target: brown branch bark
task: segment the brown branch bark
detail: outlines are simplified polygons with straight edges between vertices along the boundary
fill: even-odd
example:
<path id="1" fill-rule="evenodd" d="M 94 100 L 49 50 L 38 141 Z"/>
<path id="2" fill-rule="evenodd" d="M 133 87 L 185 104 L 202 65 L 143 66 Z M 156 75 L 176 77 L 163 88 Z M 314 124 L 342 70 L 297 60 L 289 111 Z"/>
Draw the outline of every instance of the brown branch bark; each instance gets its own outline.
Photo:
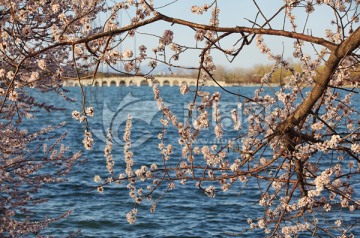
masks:
<path id="1" fill-rule="evenodd" d="M 237 27 L 216 27 L 208 25 L 200 24 L 180 19 L 176 18 L 169 17 L 160 13 L 157 13 L 159 17 L 163 20 L 173 24 L 177 24 L 187 26 L 198 29 L 207 30 L 218 32 L 239 33 L 246 33 L 259 34 L 270 35 L 281 36 L 296 39 L 302 40 L 320 45 L 324 46 L 332 51 L 336 50 L 337 45 L 322 38 L 312 36 L 300 33 L 286 31 L 282 30 L 268 29 L 263 28 L 245 27 L 235 26 Z"/>
<path id="2" fill-rule="evenodd" d="M 143 21 L 130 25 L 124 27 L 109 31 L 103 32 L 89 36 L 77 40 L 71 41 L 64 41 L 50 45 L 40 50 L 28 55 L 27 58 L 35 57 L 36 56 L 51 49 L 61 46 L 74 45 L 78 44 L 91 42 L 91 41 L 106 37 L 111 36 L 117 35 L 137 28 L 143 26 L 147 25 L 160 20 L 162 18 L 161 17 L 157 15 L 153 17 Z"/>
<path id="3" fill-rule="evenodd" d="M 338 46 L 336 50 L 332 52 L 329 58 L 326 62 L 324 70 L 319 79 L 312 90 L 304 100 L 297 108 L 294 113 L 289 116 L 286 120 L 279 124 L 276 131 L 281 134 L 287 132 L 298 124 L 301 120 L 305 119 L 310 112 L 314 105 L 319 99 L 327 88 L 330 81 L 335 71 L 344 57 L 350 54 L 355 50 L 360 47 L 360 26 L 349 38 L 344 41 Z"/>

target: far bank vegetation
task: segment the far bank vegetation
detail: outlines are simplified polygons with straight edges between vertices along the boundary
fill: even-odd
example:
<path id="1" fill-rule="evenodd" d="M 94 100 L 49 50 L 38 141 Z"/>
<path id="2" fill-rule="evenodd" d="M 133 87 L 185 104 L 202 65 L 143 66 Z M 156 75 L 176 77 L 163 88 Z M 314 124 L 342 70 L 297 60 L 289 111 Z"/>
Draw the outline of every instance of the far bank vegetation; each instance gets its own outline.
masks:
<path id="1" fill-rule="evenodd" d="M 259 64 L 251 68 L 243 69 L 245 68 L 239 68 L 229 69 L 220 65 L 221 66 L 217 66 L 214 76 L 215 79 L 219 81 L 225 81 L 226 83 L 245 84 L 257 84 L 261 83 L 261 80 L 265 74 L 271 72 L 272 68 L 272 65 L 263 65 Z M 272 78 L 271 78 L 269 83 L 284 84 L 293 73 L 282 68 L 278 68 L 273 74 Z M 350 77 L 352 81 L 360 81 L 360 69 L 352 72 Z M 301 65 L 297 64 L 291 66 L 297 72 L 301 72 Z M 321 75 L 323 70 L 323 66 L 316 69 L 317 75 Z M 196 77 L 196 75 L 191 75 L 192 77 Z"/>
<path id="2" fill-rule="evenodd" d="M 250 68 L 234 68 L 230 69 L 225 67 L 221 65 L 216 66 L 216 70 L 214 74 L 214 79 L 218 81 L 224 81 L 230 84 L 260 84 L 262 79 L 264 75 L 272 71 L 273 66 L 271 65 L 258 64 Z M 276 69 L 268 83 L 277 84 L 285 84 L 289 78 L 295 72 L 301 73 L 301 64 L 295 64 L 290 67 L 294 70 L 293 72 L 280 68 Z M 180 69 L 179 70 L 173 71 L 169 70 L 168 72 L 157 73 L 153 74 L 157 77 L 168 77 L 172 75 L 177 77 L 196 78 L 198 72 Z M 121 76 L 122 77 L 131 75 L 122 74 L 111 72 L 100 72 L 102 71 L 96 73 L 96 78 L 104 78 Z M 360 82 L 360 69 L 356 69 L 358 70 L 351 71 L 350 76 L 351 81 L 356 81 Z M 323 70 L 323 66 L 316 69 L 317 75 L 321 75 Z M 143 73 L 138 73 L 139 76 L 143 75 Z"/>

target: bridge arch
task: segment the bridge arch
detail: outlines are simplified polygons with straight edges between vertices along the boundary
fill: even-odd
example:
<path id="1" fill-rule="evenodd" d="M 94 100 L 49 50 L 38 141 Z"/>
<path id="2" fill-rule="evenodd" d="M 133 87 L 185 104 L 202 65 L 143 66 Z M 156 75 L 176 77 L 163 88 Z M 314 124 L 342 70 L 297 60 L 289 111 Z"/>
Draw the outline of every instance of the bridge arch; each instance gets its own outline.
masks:
<path id="1" fill-rule="evenodd" d="M 140 83 L 140 86 L 149 86 L 149 84 L 146 80 L 142 80 Z"/>
<path id="2" fill-rule="evenodd" d="M 179 86 L 179 82 L 176 80 L 173 81 L 173 86 Z"/>
<path id="3" fill-rule="evenodd" d="M 190 84 L 190 86 L 196 86 L 196 83 L 193 81 L 191 81 Z"/>
<path id="4" fill-rule="evenodd" d="M 95 81 L 94 86 L 98 87 L 99 86 L 99 82 L 97 81 Z"/>
<path id="5" fill-rule="evenodd" d="M 170 86 L 170 82 L 168 80 L 164 80 L 163 82 L 163 86 Z"/>
<path id="6" fill-rule="evenodd" d="M 115 81 L 113 79 L 110 83 L 110 86 L 117 86 Z"/>
<path id="7" fill-rule="evenodd" d="M 107 81 L 102 81 L 102 86 L 108 86 Z"/>
<path id="8" fill-rule="evenodd" d="M 125 80 L 121 80 L 119 84 L 121 86 L 126 86 L 126 81 Z"/>

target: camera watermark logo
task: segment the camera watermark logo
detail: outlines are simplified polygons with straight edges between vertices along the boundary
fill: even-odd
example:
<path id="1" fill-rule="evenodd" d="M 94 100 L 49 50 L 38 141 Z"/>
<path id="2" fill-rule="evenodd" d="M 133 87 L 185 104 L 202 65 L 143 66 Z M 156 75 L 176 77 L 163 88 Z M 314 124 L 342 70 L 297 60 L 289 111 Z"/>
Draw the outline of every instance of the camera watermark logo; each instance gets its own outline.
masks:
<path id="1" fill-rule="evenodd" d="M 218 108 L 219 118 L 218 122 L 214 117 L 214 107 L 209 107 L 206 109 L 208 117 L 209 127 L 205 128 L 202 128 L 202 130 L 213 130 L 217 124 L 221 124 L 221 127 L 224 132 L 231 132 L 236 131 L 234 124 L 237 123 L 237 127 L 240 128 L 242 124 L 242 104 L 237 102 L 225 101 L 220 101 Z M 189 119 L 189 121 L 194 128 L 196 128 L 196 121 L 201 113 L 199 110 L 193 110 Z M 187 104 L 183 104 L 183 116 L 185 119 L 184 123 L 185 125 L 188 115 L 188 108 Z M 236 120 L 235 122 L 233 112 L 236 112 Z"/>
<path id="2" fill-rule="evenodd" d="M 127 118 L 131 115 L 133 122 L 133 126 L 131 135 L 132 147 L 137 147 L 141 145 L 151 138 L 155 138 L 154 134 L 157 134 L 152 123 L 155 119 L 161 119 L 157 115 L 160 111 L 156 102 L 152 99 L 147 99 L 135 97 L 130 92 L 120 100 L 117 106 L 112 102 L 104 100 L 102 108 L 102 113 L 96 115 L 97 119 L 90 127 L 94 136 L 101 141 L 106 142 L 106 132 L 109 128 L 112 133 L 112 138 L 113 142 L 121 146 L 125 145 L 123 135 Z M 239 102 L 229 101 L 220 101 L 217 111 L 219 118 L 217 122 L 213 117 L 214 109 L 212 106 L 206 108 L 208 116 L 208 127 L 201 129 L 201 135 L 197 138 L 197 142 L 201 144 L 216 144 L 219 139 L 214 137 L 214 129 L 217 124 L 221 124 L 221 128 L 225 135 L 220 139 L 223 141 L 238 137 L 240 129 L 244 126 L 243 104 Z M 201 111 L 194 107 L 191 113 L 189 114 L 188 104 L 184 102 L 173 103 L 175 104 L 166 103 L 166 106 L 170 108 L 178 119 L 185 125 L 189 123 L 192 127 L 196 128 L 195 123 L 199 116 Z M 169 128 L 169 130 L 177 130 L 177 128 Z M 215 138 L 215 141 L 209 140 L 211 138 Z M 251 109 L 256 109 L 255 104 Z"/>
<path id="3" fill-rule="evenodd" d="M 102 128 L 97 128 L 91 125 L 91 130 L 94 136 L 100 140 L 104 142 L 106 141 L 106 130 L 109 129 L 112 131 L 112 138 L 114 142 L 122 146 L 126 143 L 122 139 L 123 133 L 120 129 L 122 124 L 124 126 L 129 115 L 131 115 L 135 123 L 136 129 L 136 137 L 134 140 L 132 137 L 132 147 L 136 147 L 139 146 L 145 142 L 154 135 L 149 130 L 151 122 L 156 115 L 159 111 L 156 102 L 153 100 L 144 100 L 140 98 L 134 97 L 130 92 L 124 97 L 122 98 L 115 111 L 111 110 L 105 100 L 104 100 L 101 118 L 101 122 Z"/>

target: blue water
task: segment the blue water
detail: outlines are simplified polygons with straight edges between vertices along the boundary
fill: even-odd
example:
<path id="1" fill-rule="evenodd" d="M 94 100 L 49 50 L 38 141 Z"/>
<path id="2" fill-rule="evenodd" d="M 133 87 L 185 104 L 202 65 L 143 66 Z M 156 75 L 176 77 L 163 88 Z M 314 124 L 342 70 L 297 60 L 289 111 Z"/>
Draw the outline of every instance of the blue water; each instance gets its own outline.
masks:
<path id="1" fill-rule="evenodd" d="M 104 155 L 104 134 L 107 127 L 112 127 L 115 140 L 113 151 L 115 165 L 114 170 L 116 174 L 122 173 L 125 166 L 123 161 L 122 138 L 126 117 L 129 112 L 135 118 L 131 137 L 136 146 L 132 149 L 136 165 L 149 164 L 157 161 L 160 165 L 161 156 L 157 146 L 159 142 L 157 135 L 162 129 L 159 124 L 162 114 L 153 109 L 153 93 L 150 87 L 115 87 L 85 88 L 87 105 L 95 107 L 95 117 L 88 121 L 94 135 L 95 142 L 93 150 L 84 152 L 82 142 L 85 125 L 71 118 L 71 111 L 76 110 L 81 111 L 81 96 L 79 88 L 69 88 L 68 97 L 75 99 L 74 103 L 65 102 L 60 96 L 51 96 L 51 103 L 66 110 L 49 113 L 45 111 L 38 112 L 40 122 L 34 126 L 33 122 L 27 120 L 24 126 L 34 130 L 48 124 L 54 124 L 66 121 L 66 126 L 62 133 L 66 130 L 68 134 L 63 143 L 70 145 L 72 151 L 82 150 L 85 161 L 81 166 L 74 167 L 65 183 L 47 185 L 41 191 L 40 196 L 50 198 L 49 202 L 40 206 L 39 214 L 46 214 L 52 216 L 60 215 L 70 209 L 74 209 L 72 215 L 65 219 L 50 225 L 43 234 L 61 237 L 80 230 L 78 237 L 228 237 L 232 234 L 236 234 L 249 227 L 246 221 L 249 217 L 255 220 L 263 216 L 263 208 L 257 205 L 259 196 L 258 184 L 253 179 L 246 185 L 238 182 L 227 192 L 218 191 L 215 198 L 209 198 L 190 181 L 184 186 L 177 183 L 176 188 L 168 192 L 163 199 L 159 202 L 155 213 L 149 213 L 149 203 L 145 201 L 142 205 L 137 207 L 139 212 L 136 223 L 131 225 L 126 222 L 125 214 L 133 208 L 133 200 L 129 199 L 128 190 L 124 185 L 105 187 L 105 191 L 101 194 L 94 190 L 96 185 L 93 181 L 94 175 L 99 175 L 103 178 L 108 177 Z M 161 95 L 181 121 L 187 116 L 186 104 L 192 96 L 181 96 L 177 87 L 161 87 Z M 238 107 L 238 103 L 244 100 L 222 92 L 222 102 L 226 102 L 224 110 L 228 111 Z M 224 139 L 231 139 L 237 135 L 231 128 L 230 115 L 222 117 L 228 134 Z M 252 97 L 255 89 L 250 87 L 240 88 L 233 87 L 228 90 Z M 166 140 L 176 145 L 177 132 L 169 126 Z M 199 145 L 209 143 L 221 143 L 209 139 L 209 133 L 213 134 L 212 130 L 200 136 Z M 246 233 L 242 233 L 240 237 L 264 237 L 263 230 L 256 230 Z M 35 94 L 38 100 L 49 101 L 50 97 L 45 95 Z M 182 154 L 179 148 L 174 148 L 173 159 Z M 221 88 L 210 88 L 210 92 L 221 91 Z"/>

